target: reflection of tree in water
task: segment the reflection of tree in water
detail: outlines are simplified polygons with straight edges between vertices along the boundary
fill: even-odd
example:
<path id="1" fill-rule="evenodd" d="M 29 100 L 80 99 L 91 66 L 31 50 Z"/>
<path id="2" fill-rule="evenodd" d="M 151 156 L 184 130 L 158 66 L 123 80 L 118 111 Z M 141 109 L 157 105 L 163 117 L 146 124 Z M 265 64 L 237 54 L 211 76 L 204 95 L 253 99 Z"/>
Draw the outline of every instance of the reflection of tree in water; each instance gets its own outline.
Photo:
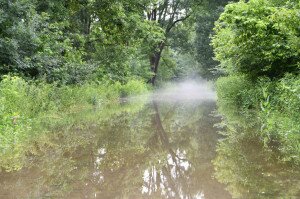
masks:
<path id="1" fill-rule="evenodd" d="M 153 115 L 154 136 L 156 136 L 155 142 L 151 143 L 153 150 L 160 148 L 167 153 L 165 163 L 159 166 L 154 165 L 144 172 L 144 183 L 143 192 L 153 198 L 160 196 L 164 196 L 168 198 L 197 198 L 205 196 L 205 198 L 227 198 L 226 193 L 222 191 L 222 187 L 211 179 L 212 169 L 210 162 L 214 155 L 214 149 L 217 138 L 213 128 L 212 128 L 214 121 L 209 115 L 212 109 L 213 104 L 205 104 L 199 107 L 190 105 L 190 106 L 177 107 L 178 111 L 172 107 L 165 111 L 159 111 L 158 103 L 154 103 L 155 112 Z M 182 117 L 182 121 L 178 118 Z"/>
<path id="2" fill-rule="evenodd" d="M 230 131 L 236 131 L 235 127 L 229 127 L 227 133 L 229 136 L 220 143 L 217 150 L 218 154 L 216 159 L 214 161 L 216 172 L 216 176 L 219 181 L 226 184 L 228 189 L 234 198 L 245 198 L 254 199 L 263 198 L 261 199 L 270 198 L 300 198 L 300 173 L 299 166 L 285 163 L 278 160 L 276 152 L 265 149 L 262 142 L 256 134 L 248 131 L 253 131 L 253 129 L 244 129 L 240 128 L 240 134 L 230 133 Z"/>
<path id="3" fill-rule="evenodd" d="M 167 157 L 166 164 L 162 165 L 160 169 L 157 169 L 156 166 L 152 166 L 144 172 L 144 180 L 143 193 L 147 193 L 149 195 L 153 194 L 156 195 L 155 193 L 165 195 L 169 197 L 174 197 L 179 198 L 183 195 L 182 193 L 180 180 L 184 179 L 190 166 L 189 162 L 186 158 L 186 151 L 181 152 L 178 148 L 175 152 L 173 148 L 172 148 L 169 137 L 163 126 L 161 118 L 159 113 L 158 106 L 156 102 L 154 102 L 153 105 L 155 112 L 153 115 L 152 122 L 154 129 L 154 136 L 157 142 L 151 144 L 152 148 L 161 148 L 167 152 Z"/>
<path id="4" fill-rule="evenodd" d="M 194 198 L 203 194 L 208 198 L 226 198 L 226 192 L 224 192 L 220 184 L 211 179 L 212 169 L 210 162 L 214 154 L 213 152 L 217 137 L 212 127 L 214 122 L 211 118 L 207 117 L 212 109 L 212 104 L 183 106 L 179 104 L 175 105 L 168 105 L 164 104 L 159 107 L 155 104 L 131 118 L 125 113 L 112 120 L 105 128 L 108 133 L 106 138 L 101 139 L 106 141 L 96 158 L 96 167 L 94 173 L 93 187 L 97 187 L 95 192 L 99 198 Z M 117 123 L 117 130 L 115 127 Z"/>
<path id="5" fill-rule="evenodd" d="M 208 116 L 214 107 L 214 103 L 184 105 L 180 104 L 158 104 L 154 103 L 137 112 L 120 111 L 109 119 L 105 119 L 96 126 L 81 129 L 77 127 L 63 130 L 59 133 L 51 134 L 37 141 L 38 148 L 33 160 L 35 166 L 31 169 L 25 169 L 17 174 L 22 181 L 18 190 L 26 190 L 30 198 L 49 197 L 82 198 L 195 198 L 203 195 L 207 198 L 229 198 L 228 194 L 224 191 L 222 186 L 211 178 L 213 171 L 210 161 L 214 158 L 214 152 L 217 136 L 212 126 L 214 122 L 213 118 Z M 13 182 L 6 181 L 6 184 L 13 184 L 14 180 L 8 176 L 5 177 Z M 32 177 L 30 173 L 34 173 L 37 175 Z M 22 175 L 31 177 L 23 178 Z M 35 189 L 35 193 L 29 192 Z"/>

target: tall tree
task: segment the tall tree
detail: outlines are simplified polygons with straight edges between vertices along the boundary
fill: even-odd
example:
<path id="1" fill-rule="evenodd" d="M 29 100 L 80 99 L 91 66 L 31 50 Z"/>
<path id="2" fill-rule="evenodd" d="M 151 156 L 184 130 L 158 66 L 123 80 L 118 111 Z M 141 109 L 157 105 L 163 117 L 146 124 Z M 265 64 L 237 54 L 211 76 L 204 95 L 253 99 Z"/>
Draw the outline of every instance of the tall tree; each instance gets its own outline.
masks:
<path id="1" fill-rule="evenodd" d="M 148 81 L 154 85 L 157 75 L 160 60 L 164 49 L 168 44 L 168 40 L 173 29 L 179 23 L 184 21 L 190 17 L 195 13 L 197 7 L 202 5 L 203 1 L 183 0 L 161 0 L 153 3 L 147 8 L 147 20 L 156 22 L 164 31 L 164 39 L 157 43 L 153 46 L 149 55 L 151 70 L 153 73 L 153 77 Z"/>
<path id="2" fill-rule="evenodd" d="M 39 42 L 36 34 L 35 33 L 37 26 L 38 17 L 35 12 L 34 7 L 31 1 L 26 0 L 8 1 L 0 0 L 0 74 L 5 74 L 10 72 L 14 73 L 20 71 L 27 74 L 31 76 L 37 73 L 29 59 L 38 51 L 39 46 Z"/>

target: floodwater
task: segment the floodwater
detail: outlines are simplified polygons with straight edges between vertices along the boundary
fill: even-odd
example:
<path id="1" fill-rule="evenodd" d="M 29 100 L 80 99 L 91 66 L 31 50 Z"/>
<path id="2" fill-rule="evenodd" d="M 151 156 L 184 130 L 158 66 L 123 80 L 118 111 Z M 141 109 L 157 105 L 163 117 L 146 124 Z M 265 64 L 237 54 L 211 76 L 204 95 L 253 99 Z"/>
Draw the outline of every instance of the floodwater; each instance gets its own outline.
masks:
<path id="1" fill-rule="evenodd" d="M 255 137 L 231 140 L 220 134 L 216 124 L 221 123 L 221 118 L 216 116 L 216 98 L 214 92 L 204 82 L 186 82 L 173 87 L 164 87 L 145 100 L 137 97 L 121 100 L 120 105 L 111 105 L 71 115 L 70 119 L 29 142 L 25 156 L 21 159 L 23 168 L 18 171 L 0 172 L 0 199 L 43 198 L 65 198 L 69 199 L 94 198 L 104 199 L 109 198 L 127 199 L 152 198 L 211 199 L 248 198 L 299 198 L 300 194 L 299 170 L 295 167 L 282 164 L 273 159 L 271 152 L 264 150 Z"/>

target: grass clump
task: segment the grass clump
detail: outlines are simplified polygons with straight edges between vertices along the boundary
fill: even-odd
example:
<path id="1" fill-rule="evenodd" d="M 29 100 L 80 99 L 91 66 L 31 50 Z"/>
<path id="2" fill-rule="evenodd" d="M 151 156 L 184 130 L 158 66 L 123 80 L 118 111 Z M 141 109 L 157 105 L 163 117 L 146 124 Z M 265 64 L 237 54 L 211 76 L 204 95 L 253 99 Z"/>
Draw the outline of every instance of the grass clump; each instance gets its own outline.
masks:
<path id="1" fill-rule="evenodd" d="M 261 78 L 255 81 L 251 80 L 244 75 L 238 76 L 231 76 L 220 78 L 217 82 L 218 102 L 219 110 L 224 116 L 227 122 L 234 125 L 249 128 L 256 127 L 260 130 L 254 132 L 259 134 L 263 143 L 270 148 L 276 148 L 281 155 L 281 159 L 285 161 L 291 161 L 300 164 L 300 125 L 299 121 L 300 117 L 300 76 L 293 74 L 287 74 L 282 78 L 278 79 L 275 81 L 268 78 Z M 238 134 L 241 132 L 237 131 L 235 132 Z"/>
<path id="2" fill-rule="evenodd" d="M 145 83 L 137 80 L 131 80 L 126 84 L 122 84 L 118 82 L 112 83 L 105 82 L 87 83 L 80 85 L 72 85 L 68 86 L 64 85 L 48 84 L 44 82 L 28 82 L 19 77 L 11 76 L 4 76 L 0 84 L 0 160 L 1 158 L 0 166 L 6 170 L 18 170 L 23 166 L 22 159 L 26 150 L 23 149 L 23 145 L 31 136 L 40 134 L 47 130 L 40 127 L 47 123 L 64 118 L 69 114 L 79 112 L 89 108 L 94 108 L 103 106 L 109 103 L 119 103 L 120 97 L 125 97 L 131 95 L 136 95 L 147 91 L 147 87 Z M 56 126 L 54 124 L 50 126 Z"/>

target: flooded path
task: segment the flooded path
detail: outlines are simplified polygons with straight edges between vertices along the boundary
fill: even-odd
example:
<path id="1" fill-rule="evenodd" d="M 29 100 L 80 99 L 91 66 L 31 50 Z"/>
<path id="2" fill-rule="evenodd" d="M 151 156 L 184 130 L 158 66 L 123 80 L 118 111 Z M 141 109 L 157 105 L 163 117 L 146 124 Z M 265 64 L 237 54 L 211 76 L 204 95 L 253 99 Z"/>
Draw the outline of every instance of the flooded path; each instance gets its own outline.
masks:
<path id="1" fill-rule="evenodd" d="M 220 123 L 220 119 L 212 114 L 216 109 L 215 95 L 212 90 L 202 84 L 187 82 L 171 89 L 162 89 L 146 100 L 134 98 L 125 100 L 119 105 L 112 105 L 72 115 L 68 123 L 55 128 L 28 143 L 24 166 L 21 170 L 12 172 L 0 172 L 0 198 L 6 199 L 33 198 L 68 198 L 72 199 L 91 198 L 130 198 L 137 199 L 141 198 L 224 199 L 235 197 L 240 198 L 276 198 L 280 192 L 279 188 L 283 190 L 290 185 L 289 191 L 296 196 L 299 192 L 299 173 L 297 169 L 282 167 L 273 161 L 268 161 L 265 152 L 259 144 L 255 144 L 255 137 L 250 140 L 244 140 L 244 143 L 235 143 L 235 148 L 231 148 L 233 142 L 227 139 L 218 145 L 218 141 L 225 139 L 218 133 L 215 124 Z M 261 195 L 259 187 L 264 188 L 265 195 Z M 246 188 L 248 184 L 253 185 L 254 189 Z M 237 170 L 238 178 L 232 169 Z M 243 197 L 248 193 L 250 197 Z M 227 180 L 224 184 L 219 183 Z"/>

